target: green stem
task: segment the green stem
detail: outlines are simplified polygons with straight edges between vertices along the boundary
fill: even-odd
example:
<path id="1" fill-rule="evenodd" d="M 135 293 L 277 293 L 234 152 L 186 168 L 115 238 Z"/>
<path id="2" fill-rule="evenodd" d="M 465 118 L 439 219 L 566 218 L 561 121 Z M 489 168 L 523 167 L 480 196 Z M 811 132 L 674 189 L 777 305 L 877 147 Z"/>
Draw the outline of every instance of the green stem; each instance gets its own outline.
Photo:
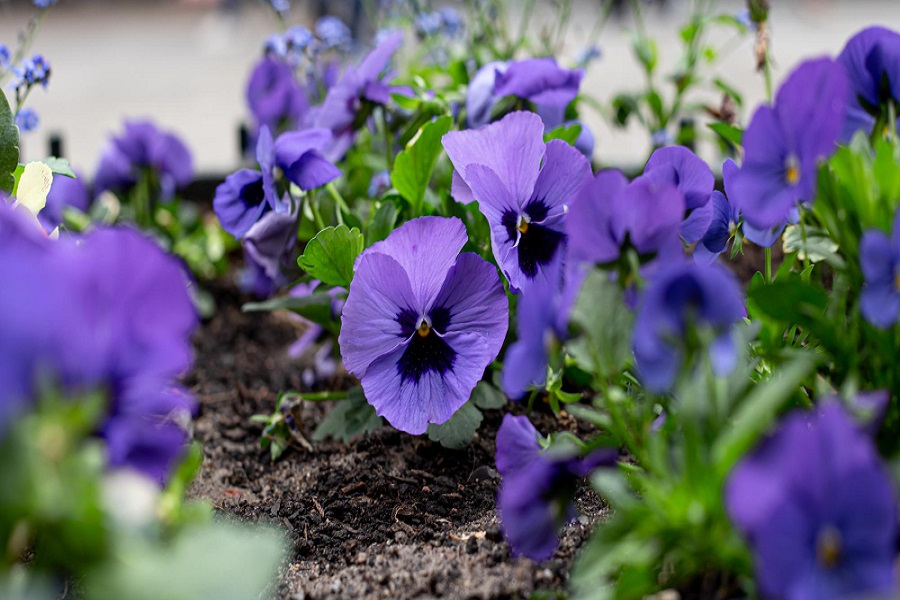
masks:
<path id="1" fill-rule="evenodd" d="M 766 246 L 765 251 L 765 281 L 770 284 L 772 280 L 772 271 L 771 248 Z"/>
<path id="2" fill-rule="evenodd" d="M 308 194 L 305 200 L 312 213 L 315 224 L 320 231 L 326 228 L 325 224 L 316 204 Z"/>
<path id="3" fill-rule="evenodd" d="M 316 402 L 334 400 L 342 400 L 348 397 L 348 391 L 322 391 L 324 392 L 304 393 L 298 395 L 305 401 Z"/>
<path id="4" fill-rule="evenodd" d="M 386 111 L 383 106 L 380 110 L 386 146 L 386 154 L 388 170 L 389 172 L 393 171 L 394 160 L 393 151 L 393 135 L 388 125 Z"/>
<path id="5" fill-rule="evenodd" d="M 331 197 L 334 201 L 339 209 L 339 211 L 343 211 L 349 214 L 351 213 L 350 209 L 346 202 L 334 184 L 331 182 L 326 185 L 326 189 Z M 343 222 L 340 216 L 340 212 L 338 212 L 338 217 L 341 222 Z"/>
<path id="6" fill-rule="evenodd" d="M 24 59 L 25 55 L 30 49 L 36 34 L 50 9 L 42 9 L 37 15 L 30 20 L 28 27 L 25 33 L 21 36 L 22 42 L 10 62 L 10 66 L 19 64 Z M 12 70 L 8 69 L 0 74 L 0 86 L 4 85 L 12 75 Z"/>

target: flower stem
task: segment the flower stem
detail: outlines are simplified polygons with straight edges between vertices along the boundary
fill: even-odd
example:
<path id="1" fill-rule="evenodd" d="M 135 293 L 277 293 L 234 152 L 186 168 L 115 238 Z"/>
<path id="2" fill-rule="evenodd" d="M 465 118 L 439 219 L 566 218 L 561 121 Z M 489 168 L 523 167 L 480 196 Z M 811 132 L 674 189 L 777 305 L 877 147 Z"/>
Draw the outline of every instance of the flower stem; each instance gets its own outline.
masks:
<path id="1" fill-rule="evenodd" d="M 324 392 L 304 393 L 298 395 L 305 401 L 316 402 L 334 400 L 342 400 L 348 397 L 348 391 L 322 391 Z"/>
<path id="2" fill-rule="evenodd" d="M 394 160 L 393 151 L 393 136 L 388 124 L 386 110 L 382 106 L 380 111 L 386 146 L 386 156 L 388 169 L 389 173 L 393 171 Z"/>
<path id="3" fill-rule="evenodd" d="M 349 214 L 351 212 L 345 200 L 332 182 L 331 182 L 326 185 L 326 189 L 331 197 L 334 201 L 337 207 L 336 213 L 339 223 L 343 224 L 343 221 L 340 210 Z"/>
<path id="4" fill-rule="evenodd" d="M 765 279 L 766 283 L 772 283 L 772 271 L 771 248 L 766 246 L 765 251 Z"/>

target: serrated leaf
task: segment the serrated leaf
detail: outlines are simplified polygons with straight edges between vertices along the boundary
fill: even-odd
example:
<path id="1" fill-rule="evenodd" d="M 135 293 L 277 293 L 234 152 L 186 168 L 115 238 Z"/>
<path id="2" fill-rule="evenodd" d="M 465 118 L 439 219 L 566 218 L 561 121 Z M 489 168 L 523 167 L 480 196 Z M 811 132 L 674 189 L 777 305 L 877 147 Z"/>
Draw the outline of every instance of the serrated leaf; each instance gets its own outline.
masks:
<path id="1" fill-rule="evenodd" d="M 439 156 L 442 150 L 441 137 L 451 130 L 453 119 L 450 115 L 446 115 L 423 126 L 413 138 L 408 146 L 396 157 L 391 175 L 391 181 L 396 190 L 412 205 L 413 215 L 421 215 L 426 190 Z"/>
<path id="2" fill-rule="evenodd" d="M 315 323 L 326 325 L 332 321 L 332 297 L 325 293 L 314 293 L 303 297 L 287 296 L 276 297 L 265 301 L 247 303 L 242 306 L 242 312 L 268 312 L 283 309 L 289 310 Z"/>
<path id="3" fill-rule="evenodd" d="M 487 410 L 499 409 L 505 407 L 508 401 L 505 395 L 498 389 L 489 383 L 482 381 L 477 384 L 473 392 L 470 400 L 480 409 Z"/>
<path id="4" fill-rule="evenodd" d="M 461 449 L 471 443 L 483 419 L 483 415 L 471 400 L 463 405 L 449 420 L 442 424 L 429 424 L 427 434 L 429 438 L 447 448 L 454 449 Z"/>
<path id="5" fill-rule="evenodd" d="M 350 389 L 347 399 L 339 400 L 317 427 L 312 436 L 313 441 L 320 441 L 328 437 L 346 442 L 355 436 L 371 432 L 383 425 L 383 420 L 375 413 L 375 409 L 368 403 L 361 387 Z"/>
<path id="6" fill-rule="evenodd" d="M 10 194 L 13 190 L 15 182 L 13 174 L 17 170 L 19 157 L 19 131 L 16 125 L 14 116 L 4 93 L 0 92 L 0 188 Z"/>
<path id="7" fill-rule="evenodd" d="M 551 130 L 544 135 L 544 141 L 547 142 L 554 139 L 558 139 L 564 141 L 570 145 L 574 146 L 581 132 L 582 128 L 580 124 L 576 123 L 569 125 L 561 125 Z"/>
<path id="8" fill-rule="evenodd" d="M 723 122 L 715 122 L 713 123 L 708 123 L 707 126 L 724 139 L 736 145 L 741 145 L 742 141 L 743 131 L 739 128 L 733 125 Z"/>
<path id="9" fill-rule="evenodd" d="M 567 344 L 567 348 L 579 367 L 587 371 L 606 376 L 619 372 L 625 367 L 631 355 L 631 335 L 633 314 L 624 301 L 623 293 L 616 283 L 610 281 L 607 272 L 595 269 L 588 276 L 584 282 L 572 313 L 571 321 L 581 334 Z"/>
<path id="10" fill-rule="evenodd" d="M 324 283 L 349 289 L 350 283 L 353 277 L 353 270 L 356 259 L 365 247 L 364 237 L 357 228 L 350 229 L 345 225 L 340 225 L 336 227 L 328 227 L 319 232 L 307 245 L 303 255 L 298 260 L 298 264 L 303 270 Z"/>

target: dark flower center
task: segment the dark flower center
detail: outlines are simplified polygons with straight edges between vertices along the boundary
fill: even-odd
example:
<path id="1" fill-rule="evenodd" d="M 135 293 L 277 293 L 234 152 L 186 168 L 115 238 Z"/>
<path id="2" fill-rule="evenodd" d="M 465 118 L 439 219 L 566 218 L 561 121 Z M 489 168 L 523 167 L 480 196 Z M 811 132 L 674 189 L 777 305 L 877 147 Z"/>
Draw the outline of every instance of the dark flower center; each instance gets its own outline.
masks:
<path id="1" fill-rule="evenodd" d="M 439 334 L 445 333 L 450 323 L 450 313 L 446 307 L 436 307 L 427 315 L 420 316 L 410 309 L 404 309 L 397 317 L 397 321 L 401 326 L 401 336 L 411 339 L 397 364 L 397 369 L 403 381 L 413 381 L 417 383 L 427 372 L 434 371 L 443 376 L 448 371 L 452 369 L 457 354 Z"/>
<path id="2" fill-rule="evenodd" d="M 842 551 L 842 541 L 840 532 L 833 526 L 827 525 L 819 531 L 816 542 L 816 556 L 819 563 L 827 569 L 832 569 L 836 567 L 841 559 Z"/>
<path id="3" fill-rule="evenodd" d="M 265 199 L 263 185 L 261 177 L 259 180 L 246 185 L 241 188 L 239 195 L 243 203 L 248 206 L 259 206 Z"/>
<path id="4" fill-rule="evenodd" d="M 551 262 L 565 237 L 563 233 L 556 231 L 540 224 L 548 216 L 549 210 L 545 203 L 541 200 L 531 200 L 520 213 L 513 211 L 506 211 L 501 218 L 501 223 L 505 228 L 508 234 L 508 241 L 515 242 L 518 238 L 518 260 L 520 269 L 527 277 L 532 278 L 536 276 L 538 268 Z"/>

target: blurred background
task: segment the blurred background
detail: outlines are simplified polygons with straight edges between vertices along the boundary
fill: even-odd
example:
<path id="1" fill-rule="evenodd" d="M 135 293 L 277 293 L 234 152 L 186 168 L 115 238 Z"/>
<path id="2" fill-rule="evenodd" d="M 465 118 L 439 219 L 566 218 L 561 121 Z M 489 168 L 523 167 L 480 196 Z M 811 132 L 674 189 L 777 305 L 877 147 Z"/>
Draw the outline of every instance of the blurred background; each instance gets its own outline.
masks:
<path id="1" fill-rule="evenodd" d="M 25 136 L 22 145 L 26 160 L 47 156 L 51 135 L 61 138 L 63 154 L 85 172 L 93 173 L 103 144 L 111 134 L 121 130 L 123 118 L 151 117 L 164 128 L 179 132 L 193 153 L 198 174 L 213 176 L 230 173 L 240 162 L 239 126 L 249 119 L 244 95 L 247 79 L 268 35 L 281 28 L 263 0 L 60 0 L 43 23 L 32 50 L 51 61 L 53 76 L 48 90 L 35 89 L 27 103 L 40 114 L 40 127 Z M 822 54 L 836 55 L 852 33 L 875 22 L 900 30 L 900 0 L 773 0 L 770 20 L 776 84 L 802 59 Z M 605 103 L 615 94 L 641 85 L 643 76 L 633 57 L 630 45 L 634 22 L 627 5 L 614 12 L 597 39 L 602 56 L 589 65 L 581 92 Z M 651 147 L 646 132 L 635 126 L 623 130 L 611 128 L 597 111 L 587 109 L 584 114 L 596 137 L 595 158 L 602 163 L 624 166 L 640 165 Z M 752 35 L 737 41 L 725 36 L 716 42 L 722 59 L 717 68 L 745 98 L 744 121 L 764 95 L 763 79 L 755 72 Z M 687 13 L 687 0 L 642 2 L 647 30 L 658 41 L 661 70 L 671 69 L 679 53 L 678 28 Z M 325 13 L 340 15 L 356 31 L 361 53 L 373 34 L 358 0 L 293 0 L 288 23 L 310 26 Z M 569 67 L 591 41 L 591 30 L 601 6 L 600 0 L 574 0 L 572 17 L 558 60 Z M 12 46 L 35 10 L 28 0 L 0 0 L 0 41 Z M 531 28 L 553 26 L 557 10 L 552 2 L 538 1 Z M 738 15 L 745 7 L 743 0 L 721 0 L 721 11 Z M 510 1 L 508 18 L 514 22 L 521 17 L 521 3 Z"/>

